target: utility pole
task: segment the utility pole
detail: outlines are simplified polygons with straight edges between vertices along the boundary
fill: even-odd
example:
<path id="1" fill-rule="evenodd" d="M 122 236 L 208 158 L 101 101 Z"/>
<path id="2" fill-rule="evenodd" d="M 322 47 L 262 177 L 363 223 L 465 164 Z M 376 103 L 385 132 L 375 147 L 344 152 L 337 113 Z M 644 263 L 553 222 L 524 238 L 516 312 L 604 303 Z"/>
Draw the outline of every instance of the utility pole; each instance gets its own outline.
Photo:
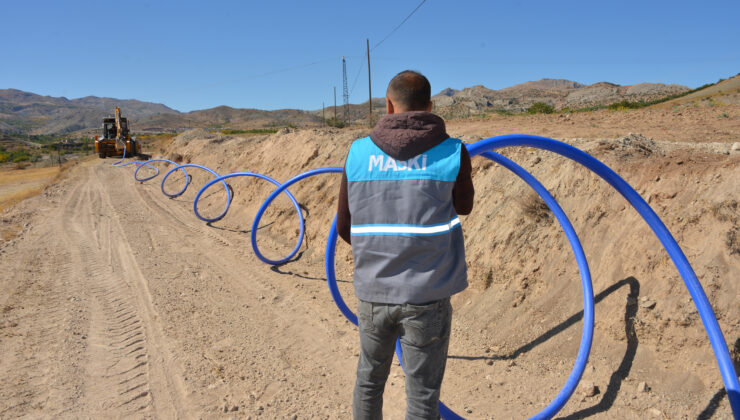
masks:
<path id="1" fill-rule="evenodd" d="M 334 120 L 336 124 L 337 117 L 337 113 L 336 96 L 336 85 L 334 88 Z"/>
<path id="2" fill-rule="evenodd" d="M 323 101 L 322 102 L 322 126 L 324 126 L 326 125 L 325 112 L 325 105 Z"/>
<path id="3" fill-rule="evenodd" d="M 369 100 L 369 105 L 368 122 L 372 127 L 372 101 L 371 84 L 370 61 L 370 59 L 369 38 L 366 38 L 367 48 L 368 75 Z"/>
<path id="4" fill-rule="evenodd" d="M 344 110 L 343 109 L 344 116 L 344 120 L 346 124 L 349 124 L 349 93 L 347 80 L 346 63 L 345 57 L 343 55 L 342 59 L 343 73 L 343 98 L 344 106 L 343 104 Z"/>

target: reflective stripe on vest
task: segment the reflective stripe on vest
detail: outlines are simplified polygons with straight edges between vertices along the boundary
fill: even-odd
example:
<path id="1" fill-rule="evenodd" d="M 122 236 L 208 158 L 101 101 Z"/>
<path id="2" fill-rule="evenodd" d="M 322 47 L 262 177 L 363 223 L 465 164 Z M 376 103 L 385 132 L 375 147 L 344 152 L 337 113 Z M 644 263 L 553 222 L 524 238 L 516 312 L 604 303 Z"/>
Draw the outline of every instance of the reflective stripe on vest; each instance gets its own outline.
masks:
<path id="1" fill-rule="evenodd" d="M 432 225 L 415 225 L 391 224 L 351 225 L 351 236 L 357 236 L 382 235 L 399 235 L 424 236 L 444 234 L 450 231 L 461 224 L 458 217 L 454 217 L 450 222 L 442 224 Z"/>

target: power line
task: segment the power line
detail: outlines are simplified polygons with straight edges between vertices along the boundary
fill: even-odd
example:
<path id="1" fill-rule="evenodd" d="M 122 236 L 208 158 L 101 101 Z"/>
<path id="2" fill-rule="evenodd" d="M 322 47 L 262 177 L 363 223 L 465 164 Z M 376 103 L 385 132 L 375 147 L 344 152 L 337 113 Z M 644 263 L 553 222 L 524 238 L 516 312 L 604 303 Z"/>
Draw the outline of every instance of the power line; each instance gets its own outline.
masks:
<path id="1" fill-rule="evenodd" d="M 315 61 L 314 62 L 303 64 L 272 71 L 265 73 L 252 76 L 245 80 L 249 80 L 268 76 L 285 72 L 305 68 L 310 67 L 315 65 L 332 61 L 334 61 L 330 59 L 323 60 Z"/>
<path id="2" fill-rule="evenodd" d="M 392 35 L 422 6 L 426 1 L 427 0 L 422 0 L 422 1 L 404 20 L 398 25 L 387 35 L 371 49 L 371 51 L 378 47 L 380 45 Z"/>
<path id="3" fill-rule="evenodd" d="M 193 88 L 193 90 L 208 89 L 218 86 L 227 85 L 235 83 L 244 82 L 269 76 L 285 72 L 306 68 L 320 64 L 335 61 L 332 59 L 321 60 L 297 65 L 275 70 L 260 74 L 256 74 L 236 79 L 224 80 L 215 83 Z"/>
<path id="4" fill-rule="evenodd" d="M 353 82 L 352 87 L 350 90 L 350 97 L 352 93 L 353 92 L 362 70 L 365 62 L 366 57 L 363 54 L 363 59 L 361 65 L 359 66 L 358 71 L 355 77 Z"/>
<path id="5" fill-rule="evenodd" d="M 312 62 L 274 70 L 265 73 L 252 75 L 245 77 L 236 79 L 220 81 L 212 84 L 193 88 L 195 90 L 206 89 L 221 85 L 226 85 L 239 82 L 245 82 L 281 73 L 305 68 L 328 62 L 334 60 L 328 59 L 321 60 Z M 410 19 L 413 14 L 426 2 L 426 0 L 422 0 L 420 4 L 391 31 L 379 42 L 374 45 L 370 50 L 371 51 L 379 46 L 396 32 L 404 23 Z M 363 68 L 365 64 L 366 56 L 364 52 L 362 54 L 362 60 L 352 84 L 352 87 L 349 91 L 349 96 L 351 96 L 358 81 Z"/>
<path id="6" fill-rule="evenodd" d="M 422 0 L 420 4 L 405 18 L 391 31 L 379 42 L 372 47 L 369 51 L 372 51 L 379 46 L 397 31 L 427 0 Z M 350 97 L 353 92 L 365 63 L 366 58 L 363 53 L 363 60 L 359 67 L 356 75 L 352 84 L 352 87 L 349 92 Z"/>

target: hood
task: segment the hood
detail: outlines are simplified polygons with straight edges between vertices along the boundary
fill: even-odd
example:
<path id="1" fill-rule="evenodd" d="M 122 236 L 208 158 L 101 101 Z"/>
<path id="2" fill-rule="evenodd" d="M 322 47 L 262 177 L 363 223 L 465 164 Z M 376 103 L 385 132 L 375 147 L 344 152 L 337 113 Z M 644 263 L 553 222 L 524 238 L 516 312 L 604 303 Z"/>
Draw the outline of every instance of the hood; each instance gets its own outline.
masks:
<path id="1" fill-rule="evenodd" d="M 372 141 L 385 153 L 397 160 L 408 160 L 436 146 L 449 137 L 446 131 L 444 120 L 437 115 L 424 111 L 413 111 L 387 115 L 380 119 L 370 134 Z"/>

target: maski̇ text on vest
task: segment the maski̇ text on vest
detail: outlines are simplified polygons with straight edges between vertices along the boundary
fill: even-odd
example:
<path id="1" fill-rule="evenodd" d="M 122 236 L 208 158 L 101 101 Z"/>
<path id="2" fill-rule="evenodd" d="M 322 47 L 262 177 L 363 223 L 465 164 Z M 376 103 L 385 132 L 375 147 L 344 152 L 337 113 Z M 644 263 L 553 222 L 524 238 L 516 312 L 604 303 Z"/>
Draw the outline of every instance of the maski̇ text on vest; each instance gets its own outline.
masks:
<path id="1" fill-rule="evenodd" d="M 368 171 L 378 170 L 381 171 L 387 171 L 391 170 L 396 171 L 426 170 L 427 156 L 424 154 L 405 161 L 398 161 L 388 156 L 382 155 L 370 155 L 369 162 Z"/>

